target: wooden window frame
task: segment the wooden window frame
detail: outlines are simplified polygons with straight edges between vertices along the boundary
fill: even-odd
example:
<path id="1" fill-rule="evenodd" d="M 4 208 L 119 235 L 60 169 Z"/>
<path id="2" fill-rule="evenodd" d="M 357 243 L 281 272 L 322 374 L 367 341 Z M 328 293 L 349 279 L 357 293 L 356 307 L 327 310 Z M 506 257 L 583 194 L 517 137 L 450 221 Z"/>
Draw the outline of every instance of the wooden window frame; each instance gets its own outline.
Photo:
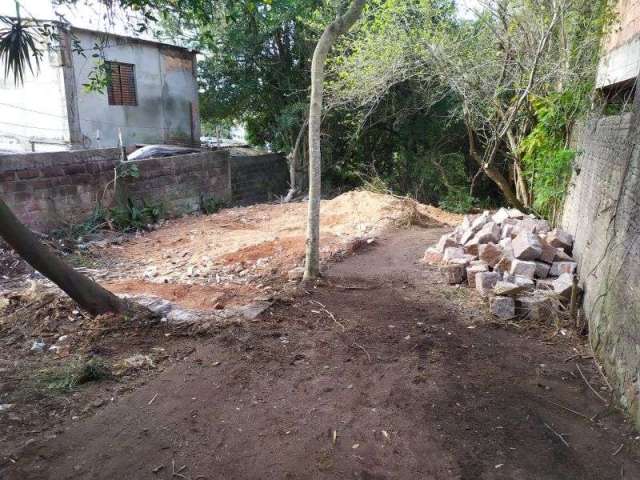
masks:
<path id="1" fill-rule="evenodd" d="M 135 65 L 127 63 L 114 61 L 104 61 L 108 70 L 109 80 L 107 88 L 109 106 L 137 106 L 137 94 L 135 70 Z"/>

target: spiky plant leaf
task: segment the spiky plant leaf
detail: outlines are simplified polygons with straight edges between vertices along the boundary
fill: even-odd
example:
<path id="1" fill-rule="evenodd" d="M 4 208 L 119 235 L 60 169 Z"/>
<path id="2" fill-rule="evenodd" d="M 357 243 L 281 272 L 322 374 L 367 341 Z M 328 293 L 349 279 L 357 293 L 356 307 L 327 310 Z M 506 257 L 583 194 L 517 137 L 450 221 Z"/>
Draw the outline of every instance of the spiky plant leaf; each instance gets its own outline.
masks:
<path id="1" fill-rule="evenodd" d="M 4 64 L 4 78 L 6 79 L 13 75 L 14 84 L 21 85 L 24 83 L 24 78 L 27 67 L 32 74 L 39 68 L 39 64 L 42 53 L 38 45 L 37 31 L 36 26 L 33 22 L 19 18 L 13 18 L 4 16 L 0 16 L 0 24 L 3 25 L 0 29 L 0 63 Z"/>

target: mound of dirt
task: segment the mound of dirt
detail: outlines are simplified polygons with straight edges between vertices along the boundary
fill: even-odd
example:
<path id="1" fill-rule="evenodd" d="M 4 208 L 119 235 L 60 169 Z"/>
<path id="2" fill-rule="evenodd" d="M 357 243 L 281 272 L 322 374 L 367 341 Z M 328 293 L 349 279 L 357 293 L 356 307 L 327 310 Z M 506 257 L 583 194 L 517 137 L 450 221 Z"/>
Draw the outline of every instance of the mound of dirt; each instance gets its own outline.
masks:
<path id="1" fill-rule="evenodd" d="M 135 293 L 154 294 L 187 308 L 207 309 L 219 304 L 236 305 L 255 295 L 271 292 L 287 281 L 287 272 L 303 263 L 304 258 L 307 203 L 263 204 L 226 209 L 210 216 L 192 216 L 166 222 L 158 230 L 140 235 L 120 245 L 107 245 L 91 251 L 106 272 L 103 281 L 118 293 Z M 428 227 L 459 222 L 459 217 L 405 198 L 363 191 L 352 191 L 321 203 L 321 253 L 323 261 L 353 252 L 353 241 L 375 237 L 387 230 L 415 225 Z"/>

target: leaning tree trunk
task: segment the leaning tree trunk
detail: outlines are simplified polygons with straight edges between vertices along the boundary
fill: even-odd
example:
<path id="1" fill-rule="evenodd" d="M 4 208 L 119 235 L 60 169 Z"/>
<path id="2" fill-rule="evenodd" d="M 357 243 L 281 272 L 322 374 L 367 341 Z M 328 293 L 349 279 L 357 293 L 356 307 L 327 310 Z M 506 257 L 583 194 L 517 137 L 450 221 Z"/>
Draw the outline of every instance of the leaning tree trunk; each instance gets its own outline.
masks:
<path id="1" fill-rule="evenodd" d="M 90 279 L 76 271 L 60 259 L 47 247 L 25 226 L 21 223 L 4 202 L 0 198 L 0 237 L 6 241 L 27 263 L 57 285 L 82 307 L 90 313 L 96 315 L 106 313 L 120 313 L 126 310 L 127 306 L 125 302 Z"/>
<path id="2" fill-rule="evenodd" d="M 319 250 L 320 232 L 321 161 L 321 124 L 325 70 L 325 64 L 329 51 L 338 37 L 349 30 L 361 15 L 366 0 L 352 0 L 347 11 L 343 14 L 338 16 L 324 31 L 314 51 L 311 70 L 311 92 L 309 116 L 309 198 L 306 249 L 306 259 L 304 279 L 309 280 L 318 278 L 320 274 L 320 254 Z"/>

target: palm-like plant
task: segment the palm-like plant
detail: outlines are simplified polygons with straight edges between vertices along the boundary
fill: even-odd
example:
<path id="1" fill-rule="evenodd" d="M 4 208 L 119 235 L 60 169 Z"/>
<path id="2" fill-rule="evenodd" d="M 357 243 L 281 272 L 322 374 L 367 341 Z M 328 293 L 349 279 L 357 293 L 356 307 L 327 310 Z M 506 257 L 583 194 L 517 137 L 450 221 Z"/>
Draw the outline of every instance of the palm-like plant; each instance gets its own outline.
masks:
<path id="1" fill-rule="evenodd" d="M 27 67 L 32 73 L 39 68 L 40 57 L 42 53 L 38 45 L 38 31 L 36 23 L 31 20 L 25 20 L 20 17 L 19 5 L 16 1 L 16 10 L 17 14 L 15 18 L 0 15 L 0 63 L 4 63 L 4 78 L 9 78 L 12 74 L 15 85 L 22 85 L 24 82 L 24 76 Z"/>

